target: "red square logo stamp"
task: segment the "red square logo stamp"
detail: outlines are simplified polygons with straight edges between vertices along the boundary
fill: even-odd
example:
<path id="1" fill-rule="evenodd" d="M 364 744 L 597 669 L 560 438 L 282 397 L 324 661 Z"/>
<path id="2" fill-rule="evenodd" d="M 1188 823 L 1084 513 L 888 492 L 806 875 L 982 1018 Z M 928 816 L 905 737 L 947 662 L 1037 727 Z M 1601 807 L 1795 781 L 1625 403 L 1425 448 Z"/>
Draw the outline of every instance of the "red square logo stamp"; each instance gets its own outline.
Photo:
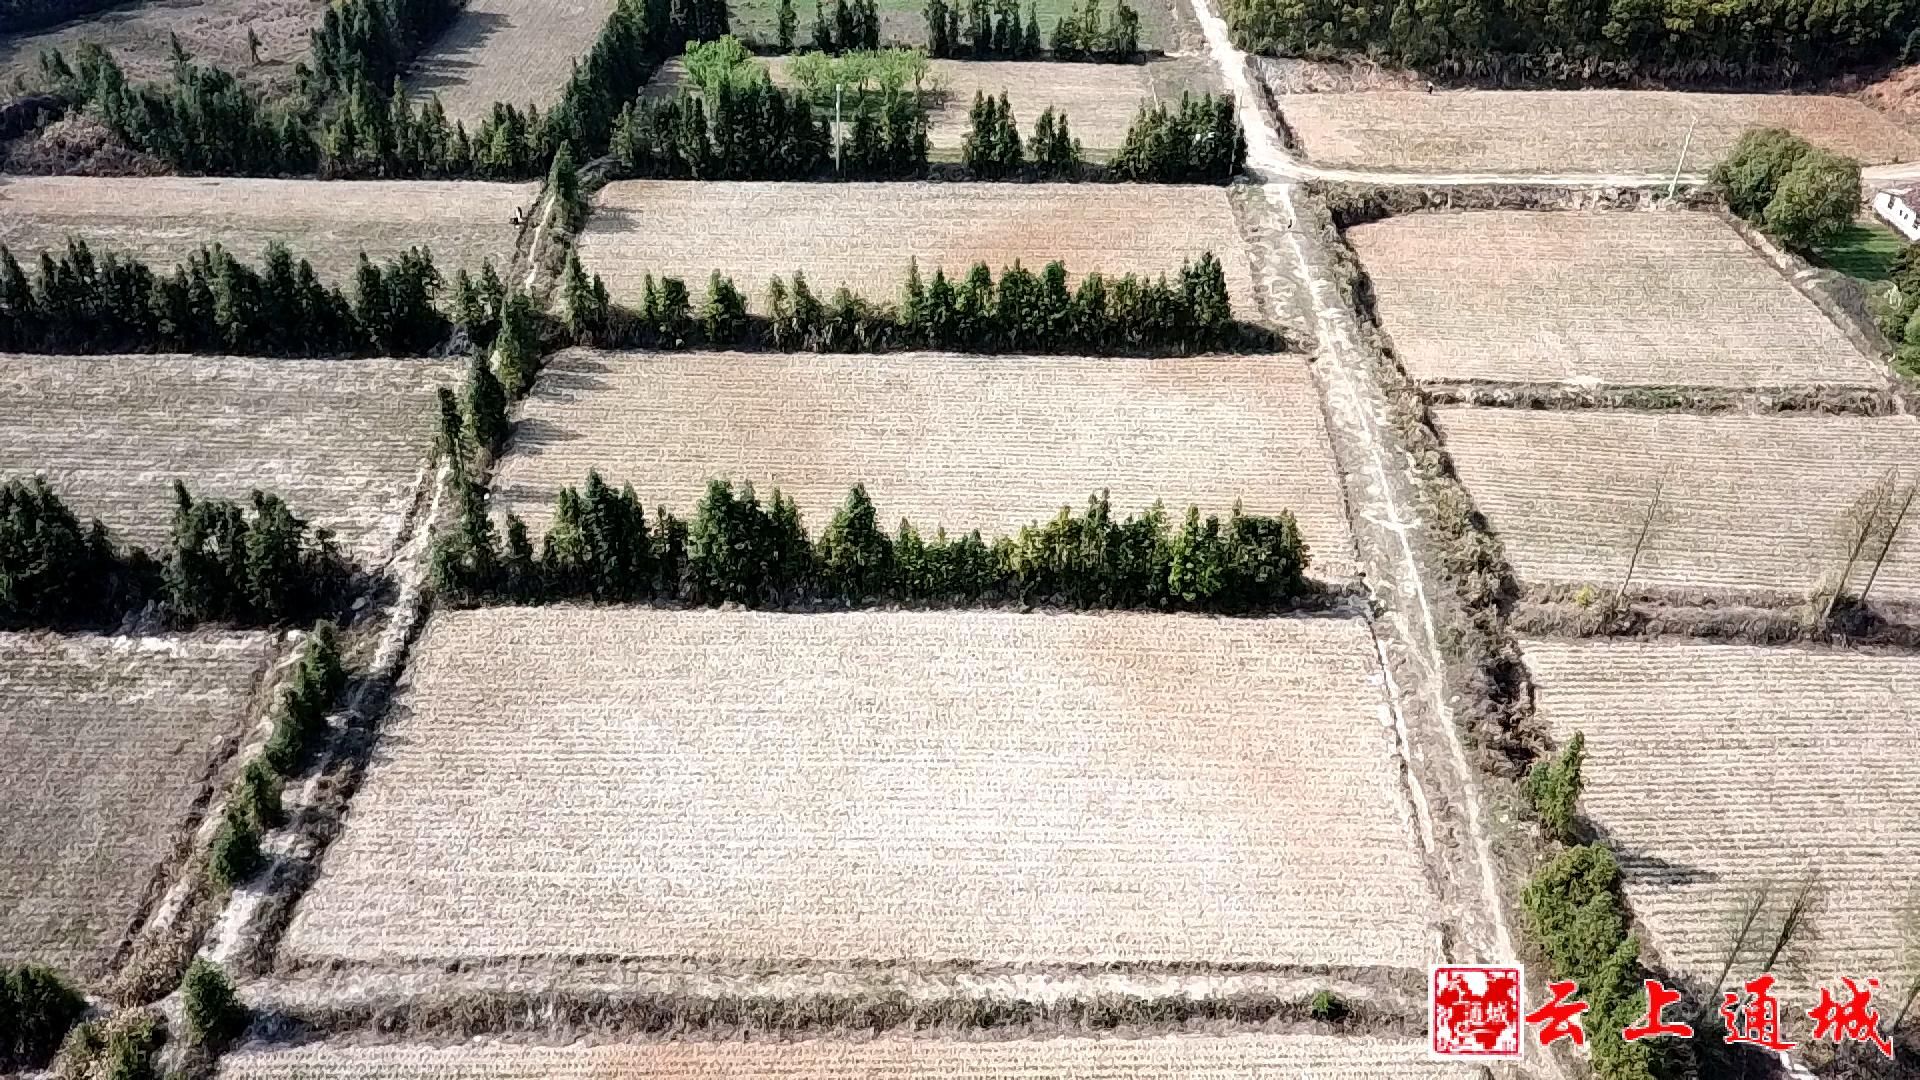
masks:
<path id="1" fill-rule="evenodd" d="M 1430 1049 L 1434 1056 L 1448 1058 L 1521 1058 L 1522 1052 L 1523 1017 L 1522 1000 L 1522 969 L 1518 966 L 1484 966 L 1458 965 L 1432 967 L 1430 975 Z"/>

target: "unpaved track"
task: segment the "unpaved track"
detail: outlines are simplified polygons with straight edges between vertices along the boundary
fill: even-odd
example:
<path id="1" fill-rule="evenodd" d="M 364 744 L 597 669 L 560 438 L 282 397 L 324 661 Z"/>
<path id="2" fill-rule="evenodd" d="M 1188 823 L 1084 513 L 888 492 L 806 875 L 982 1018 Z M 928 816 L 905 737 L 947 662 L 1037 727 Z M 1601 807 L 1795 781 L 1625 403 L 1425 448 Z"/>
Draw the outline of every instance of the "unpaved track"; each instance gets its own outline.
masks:
<path id="1" fill-rule="evenodd" d="M 1265 195 L 1286 217 L 1269 256 L 1284 265 L 1264 268 L 1289 273 L 1306 285 L 1305 297 L 1318 343 L 1316 365 L 1346 483 L 1363 575 L 1384 611 L 1374 630 L 1390 632 L 1379 644 L 1389 671 L 1395 673 L 1412 795 L 1432 817 L 1437 850 L 1429 854 L 1459 917 L 1449 959 L 1495 961 L 1515 957 L 1472 770 L 1445 696 L 1437 629 L 1412 536 L 1419 525 L 1413 507 L 1411 463 L 1390 433 L 1386 399 L 1371 373 L 1373 358 L 1329 268 L 1331 258 L 1317 234 L 1302 225 L 1289 175 L 1298 175 L 1257 106 L 1244 54 L 1230 43 L 1226 26 L 1206 0 L 1192 0 L 1205 40 L 1236 98 L 1249 147 L 1248 171 L 1265 182 Z"/>

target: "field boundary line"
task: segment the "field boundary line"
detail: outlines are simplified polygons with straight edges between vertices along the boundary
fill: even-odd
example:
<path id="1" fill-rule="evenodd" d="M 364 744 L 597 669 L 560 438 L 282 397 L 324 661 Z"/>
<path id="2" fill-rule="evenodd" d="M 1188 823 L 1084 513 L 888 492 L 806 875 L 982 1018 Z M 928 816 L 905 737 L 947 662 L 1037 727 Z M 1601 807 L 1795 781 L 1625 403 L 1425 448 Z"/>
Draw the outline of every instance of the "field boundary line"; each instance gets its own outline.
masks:
<path id="1" fill-rule="evenodd" d="M 1530 410 L 1627 410 L 1702 413 L 1782 413 L 1801 412 L 1878 417 L 1904 414 L 1902 399 L 1891 388 L 1842 383 L 1814 383 L 1743 388 L 1680 384 L 1614 384 L 1592 385 L 1585 383 L 1442 378 L 1413 380 L 1431 406 L 1465 406 Z"/>

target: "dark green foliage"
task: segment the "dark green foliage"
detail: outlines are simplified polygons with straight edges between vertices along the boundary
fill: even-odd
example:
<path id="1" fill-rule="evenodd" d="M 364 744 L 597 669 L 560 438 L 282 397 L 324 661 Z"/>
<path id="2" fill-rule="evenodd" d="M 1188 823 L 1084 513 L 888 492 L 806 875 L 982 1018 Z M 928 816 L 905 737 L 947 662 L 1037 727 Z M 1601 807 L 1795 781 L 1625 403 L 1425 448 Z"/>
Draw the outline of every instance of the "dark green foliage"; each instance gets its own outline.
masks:
<path id="1" fill-rule="evenodd" d="M 1648 1080 L 1681 1074 L 1673 1059 L 1685 1051 L 1666 1038 L 1626 1044 L 1619 1032 L 1645 1015 L 1644 974 L 1638 962 L 1639 940 L 1629 935 L 1618 864 L 1610 852 L 1597 844 L 1568 848 L 1536 872 L 1521 895 L 1530 936 L 1548 957 L 1550 972 L 1555 979 L 1571 979 L 1579 984 L 1579 996 L 1591 1006 L 1582 1019 L 1590 1040 L 1595 1074 L 1605 1080 Z"/>
<path id="2" fill-rule="evenodd" d="M 814 21 L 811 31 L 813 49 L 830 54 L 879 48 L 880 24 L 876 0 L 833 0 L 830 18 L 823 0 L 816 0 Z"/>
<path id="3" fill-rule="evenodd" d="M 1207 94 L 1197 98 L 1184 93 L 1177 111 L 1158 104 L 1143 104 L 1109 167 L 1115 178 L 1128 181 L 1158 183 L 1226 183 L 1243 169 L 1247 146 L 1229 97 Z"/>
<path id="4" fill-rule="evenodd" d="M 495 550 L 480 558 L 450 549 L 439 584 L 455 602 L 585 600 L 608 602 L 652 600 L 778 608 L 827 601 L 853 605 L 888 602 L 969 605 L 1012 603 L 1107 608 L 1247 613 L 1285 609 L 1310 595 L 1306 550 L 1291 515 L 1249 516 L 1236 509 L 1225 522 L 1190 511 L 1177 531 L 1161 508 L 1117 521 L 1104 494 L 1093 497 L 1083 515 L 1064 508 L 1056 518 L 987 544 L 977 532 L 951 539 L 942 531 L 927 539 L 906 521 L 890 539 L 863 487 L 857 485 L 817 541 L 810 541 L 795 504 L 777 491 L 763 504 L 751 487 L 713 480 L 689 524 L 661 510 L 651 524 L 631 487 L 616 493 L 595 473 L 582 491 L 563 490 L 545 547 L 537 560 Z M 466 511 L 485 520 L 485 506 L 475 499 Z M 469 572 L 477 564 L 494 568 L 486 576 Z"/>
<path id="5" fill-rule="evenodd" d="M 1030 6 L 1023 22 L 1018 0 L 933 0 L 929 0 L 924 9 L 927 26 L 929 56 L 944 58 L 999 59 L 1037 59 L 1041 53 L 1041 38 L 1036 11 Z"/>
<path id="6" fill-rule="evenodd" d="M 797 24 L 797 15 L 793 6 L 793 0 L 779 0 L 776 18 L 776 38 L 778 47 L 781 52 L 789 52 L 793 49 Z"/>
<path id="7" fill-rule="evenodd" d="M 1027 155 L 1038 175 L 1050 179 L 1075 179 L 1079 174 L 1082 163 L 1082 150 L 1079 141 L 1071 135 L 1067 116 L 1063 113 L 1056 116 L 1052 108 L 1048 106 L 1040 115 L 1027 148 Z"/>
<path id="8" fill-rule="evenodd" d="M 249 1019 L 248 1010 L 239 1000 L 224 972 L 218 967 L 204 960 L 196 960 L 188 969 L 182 984 L 187 1031 L 190 1041 L 216 1051 L 244 1032 Z"/>
<path id="9" fill-rule="evenodd" d="M 286 820 L 282 804 L 282 780 L 267 763 L 253 760 L 244 770 L 237 785 L 234 797 L 243 812 L 263 831 L 279 827 Z"/>
<path id="10" fill-rule="evenodd" d="M 187 622 L 222 621 L 246 624 L 273 624 L 309 616 L 332 605 L 345 591 L 350 572 L 325 528 L 309 531 L 306 521 L 296 518 L 277 496 L 254 490 L 246 507 L 223 499 L 194 500 L 182 483 L 176 481 L 171 549 L 162 576 L 164 598 L 173 613 Z"/>
<path id="11" fill-rule="evenodd" d="M 1564 843 L 1577 843 L 1576 805 L 1583 789 L 1582 771 L 1584 755 L 1584 733 L 1575 733 L 1560 753 L 1551 759 L 1538 761 L 1532 766 L 1522 787 L 1530 805 L 1550 836 Z"/>
<path id="12" fill-rule="evenodd" d="M 265 862 L 260 847 L 260 827 L 245 810 L 236 805 L 228 807 L 223 821 L 211 844 L 209 869 L 215 883 L 224 888 L 231 888 L 245 881 L 260 869 Z"/>
<path id="13" fill-rule="evenodd" d="M 969 115 L 970 128 L 963 140 L 962 161 L 969 171 L 983 179 L 1001 179 L 1018 174 L 1024 162 L 1021 138 L 1005 92 L 996 99 L 977 90 Z"/>
<path id="14" fill-rule="evenodd" d="M 466 390 L 465 429 L 473 447 L 495 456 L 503 447 L 509 431 L 508 402 L 506 390 L 494 373 L 485 355 L 477 354 L 470 359 Z"/>
<path id="15" fill-rule="evenodd" d="M 553 203 L 557 227 L 568 232 L 576 231 L 584 220 L 587 208 L 571 146 L 563 142 L 555 153 L 549 170 L 546 190 Z"/>
<path id="16" fill-rule="evenodd" d="M 1800 0 L 1779 3 L 1739 0 L 1706 8 L 1676 0 L 1574 4 L 1539 0 L 1497 6 L 1480 0 L 1450 5 L 1409 4 L 1398 0 L 1228 0 L 1224 12 L 1236 44 L 1251 51 L 1279 55 L 1364 53 L 1441 75 L 1510 82 L 1548 80 L 1625 82 L 1635 77 L 1738 84 L 1801 82 L 1894 60 L 1916 22 L 1912 0 L 1867 0 L 1838 9 Z"/>
<path id="17" fill-rule="evenodd" d="M 1139 56 L 1139 17 L 1137 11 L 1123 0 L 1118 0 L 1112 20 L 1107 19 L 1100 0 L 1084 0 L 1083 5 L 1071 10 L 1056 22 L 1050 42 L 1055 60 L 1091 60 L 1113 62 L 1131 61 Z"/>
<path id="18" fill-rule="evenodd" d="M 731 344 L 740 342 L 745 336 L 749 325 L 745 298 L 729 279 L 716 270 L 710 276 L 706 299 L 701 310 L 701 331 L 706 341 L 715 344 Z"/>
<path id="19" fill-rule="evenodd" d="M 151 583 L 143 580 L 144 554 L 136 560 L 120 552 L 98 520 L 83 525 L 40 477 L 0 483 L 0 625 L 60 626 L 98 623 L 138 604 Z"/>
<path id="20" fill-rule="evenodd" d="M 59 1074 L 64 1077 L 110 1080 L 159 1080 L 160 1072 L 157 1057 L 166 1036 L 161 1018 L 142 1010 L 122 1010 L 104 1020 L 88 1022 L 74 1029 L 60 1051 Z"/>
<path id="21" fill-rule="evenodd" d="M 684 94 L 676 99 L 637 102 L 623 109 L 615 122 L 610 150 L 620 175 L 688 179 L 806 179 L 822 173 L 832 161 L 830 133 L 801 93 L 779 89 L 764 77 L 741 84 L 722 83 L 709 95 Z"/>
<path id="22" fill-rule="evenodd" d="M 299 768 L 308 753 L 327 729 L 326 716 L 345 687 L 346 675 L 341 661 L 335 629 L 331 622 L 319 622 L 305 643 L 300 661 L 288 686 L 279 699 L 274 728 L 263 754 L 266 765 L 281 776 L 290 776 Z"/>
<path id="23" fill-rule="evenodd" d="M 338 0 L 327 7 L 319 27 L 310 32 L 311 50 L 308 68 L 304 72 L 307 93 L 316 101 L 334 97 L 361 83 L 384 87 L 401 74 L 406 64 L 452 20 L 461 6 L 458 0 Z"/>
<path id="24" fill-rule="evenodd" d="M 0 969 L 0 1071 L 34 1070 L 45 1066 L 86 1010 L 85 1000 L 50 969 L 35 965 L 25 965 L 16 968 Z"/>
<path id="25" fill-rule="evenodd" d="M 1710 179 L 1727 198 L 1729 208 L 1796 251 L 1807 252 L 1834 239 L 1849 226 L 1858 208 L 1860 175 L 1857 162 L 1815 148 L 1805 140 L 1782 129 L 1769 128 L 1746 131 L 1728 155 L 1715 168 Z"/>
<path id="26" fill-rule="evenodd" d="M 483 261 L 480 275 L 477 279 L 470 277 L 463 267 L 457 274 L 455 280 L 452 319 L 458 328 L 465 332 L 471 345 L 480 350 L 490 346 L 498 329 L 501 310 L 507 296 L 507 290 L 489 259 Z"/>
<path id="27" fill-rule="evenodd" d="M 588 277 L 575 251 L 570 251 L 562 279 L 561 292 L 563 298 L 565 327 L 574 341 L 595 346 L 606 342 L 611 338 L 611 303 L 605 284 L 597 274 Z"/>
<path id="28" fill-rule="evenodd" d="M 685 287 L 676 279 L 645 278 L 639 308 L 614 313 L 618 343 L 632 347 L 733 346 L 756 343 L 781 351 L 880 351 L 923 348 L 975 352 L 1102 352 L 1191 354 L 1234 346 L 1245 332 L 1234 320 L 1221 263 L 1208 253 L 1183 267 L 1175 281 L 1128 276 L 1110 281 L 1095 272 L 1070 291 L 1065 266 L 1054 262 L 1038 276 L 1016 263 L 997 282 L 985 264 L 977 264 L 958 287 L 938 270 L 929 284 L 911 264 L 899 307 L 871 302 L 841 289 L 825 304 L 813 294 L 803 274 L 796 273 L 790 283 L 774 278 L 767 287 L 764 318 L 693 323 L 684 313 Z M 709 297 L 722 290 L 732 311 L 732 281 L 719 276 L 709 282 Z"/>
<path id="29" fill-rule="evenodd" d="M 514 291 L 501 307 L 501 323 L 495 342 L 499 378 L 509 396 L 516 398 L 525 395 L 537 373 L 543 351 L 540 322 L 531 300 L 523 293 Z"/>
<path id="30" fill-rule="evenodd" d="M 446 339 L 450 324 L 433 303 L 442 281 L 426 249 L 414 248 L 383 265 L 372 264 L 363 254 L 352 303 L 336 288 L 322 287 L 306 259 L 295 262 L 283 244 L 271 243 L 258 270 L 238 261 L 218 245 L 203 248 L 163 278 L 141 263 L 110 254 L 97 258 L 83 240 L 70 239 L 63 254 L 41 253 L 37 274 L 29 276 L 5 247 L 0 244 L 0 349 L 31 352 L 90 353 L 154 350 L 255 355 L 423 355 Z"/>
<path id="31" fill-rule="evenodd" d="M 848 179 L 909 179 L 925 174 L 929 146 L 926 113 L 918 95 L 910 91 L 888 92 L 873 100 L 864 101 L 853 111 L 849 135 L 843 140 L 839 161 L 839 176 Z"/>

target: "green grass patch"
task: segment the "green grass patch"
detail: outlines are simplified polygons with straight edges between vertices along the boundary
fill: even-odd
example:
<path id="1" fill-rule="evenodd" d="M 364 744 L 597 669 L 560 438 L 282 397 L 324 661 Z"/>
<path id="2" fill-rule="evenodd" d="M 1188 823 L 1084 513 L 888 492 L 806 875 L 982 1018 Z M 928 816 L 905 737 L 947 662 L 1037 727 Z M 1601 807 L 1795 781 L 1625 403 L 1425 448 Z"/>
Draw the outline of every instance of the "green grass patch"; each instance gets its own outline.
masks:
<path id="1" fill-rule="evenodd" d="M 1893 260 L 1908 242 L 1898 233 L 1881 223 L 1855 221 L 1835 240 L 1817 249 L 1816 255 L 1821 264 L 1856 278 L 1868 281 L 1882 281 L 1888 278 Z"/>

